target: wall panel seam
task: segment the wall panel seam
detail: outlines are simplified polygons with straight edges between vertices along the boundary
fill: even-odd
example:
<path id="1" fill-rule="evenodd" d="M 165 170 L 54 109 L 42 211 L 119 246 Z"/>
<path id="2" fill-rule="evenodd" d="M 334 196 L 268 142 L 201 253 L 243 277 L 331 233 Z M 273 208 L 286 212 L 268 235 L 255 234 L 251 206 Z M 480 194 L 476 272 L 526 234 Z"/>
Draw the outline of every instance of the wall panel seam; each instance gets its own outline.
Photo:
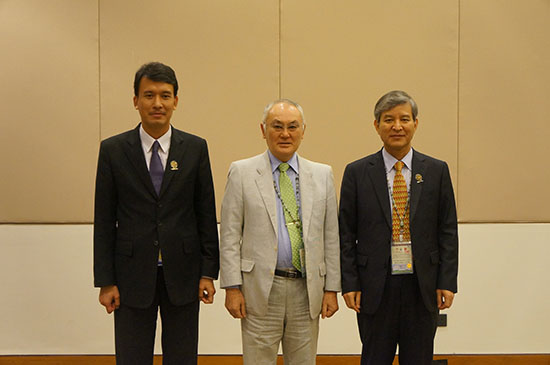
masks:
<path id="1" fill-rule="evenodd" d="M 457 112 L 456 141 L 456 158 L 457 156 L 456 165 L 456 195 L 458 210 L 460 212 L 459 200 L 460 192 L 460 126 L 460 58 L 461 44 L 460 40 L 461 28 L 461 0 L 457 0 L 457 97 L 457 106 L 456 114 Z"/>
<path id="2" fill-rule="evenodd" d="M 282 98 L 281 94 L 282 86 L 282 13 L 281 15 L 282 11 L 281 9 L 283 0 L 279 0 L 278 5 L 278 99 Z"/>
<path id="3" fill-rule="evenodd" d="M 98 54 L 97 56 L 98 68 L 98 123 L 99 137 L 98 135 L 99 141 L 97 142 L 101 142 L 102 130 L 102 122 L 101 124 L 102 116 L 102 106 L 101 83 L 101 9 L 101 0 L 97 0 L 97 27 L 98 46 L 97 50 Z"/>

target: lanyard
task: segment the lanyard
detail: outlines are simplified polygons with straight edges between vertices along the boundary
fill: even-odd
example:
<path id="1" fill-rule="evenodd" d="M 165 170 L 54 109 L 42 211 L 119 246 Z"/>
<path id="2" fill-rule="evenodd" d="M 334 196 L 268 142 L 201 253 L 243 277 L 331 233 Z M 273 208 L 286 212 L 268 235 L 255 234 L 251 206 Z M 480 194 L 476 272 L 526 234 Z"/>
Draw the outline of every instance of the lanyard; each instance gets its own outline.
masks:
<path id="1" fill-rule="evenodd" d="M 300 192 L 299 175 L 297 175 L 295 179 L 296 189 L 296 200 L 297 204 L 296 211 L 296 219 L 292 213 L 285 204 L 281 197 L 281 194 L 274 179 L 273 181 L 273 185 L 277 196 L 280 201 L 284 211 L 290 216 L 291 222 L 285 223 L 286 226 L 296 224 L 301 233 L 302 231 L 302 227 L 299 215 L 299 213 L 301 206 Z"/>
<path id="2" fill-rule="evenodd" d="M 400 215 L 395 203 L 395 201 L 393 197 L 393 194 L 391 194 L 391 198 L 393 209 L 394 209 L 399 220 L 399 239 L 402 243 L 403 242 L 404 230 L 404 221 L 406 213 L 409 208 L 410 204 L 410 194 L 408 194 L 407 199 L 407 201 L 404 212 L 403 211 L 403 216 Z"/>

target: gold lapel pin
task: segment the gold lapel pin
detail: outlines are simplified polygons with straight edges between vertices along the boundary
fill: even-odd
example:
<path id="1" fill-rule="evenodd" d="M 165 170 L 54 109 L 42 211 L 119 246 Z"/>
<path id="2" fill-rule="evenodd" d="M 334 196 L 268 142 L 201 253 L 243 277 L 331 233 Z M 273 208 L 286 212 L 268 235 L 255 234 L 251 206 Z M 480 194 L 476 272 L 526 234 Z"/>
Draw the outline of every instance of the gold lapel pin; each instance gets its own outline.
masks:
<path id="1" fill-rule="evenodd" d="M 177 161 L 174 160 L 170 162 L 171 170 L 174 171 L 178 170 L 178 165 Z"/>
<path id="2" fill-rule="evenodd" d="M 417 183 L 421 183 L 423 182 L 423 178 L 421 174 L 416 174 L 415 177 Z"/>

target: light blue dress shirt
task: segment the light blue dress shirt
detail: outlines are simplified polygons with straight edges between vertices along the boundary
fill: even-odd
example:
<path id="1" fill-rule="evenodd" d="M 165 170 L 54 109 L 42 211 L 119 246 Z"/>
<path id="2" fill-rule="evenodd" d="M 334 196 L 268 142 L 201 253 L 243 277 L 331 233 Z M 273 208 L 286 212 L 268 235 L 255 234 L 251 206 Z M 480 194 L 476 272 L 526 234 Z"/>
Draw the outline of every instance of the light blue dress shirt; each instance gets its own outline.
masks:
<path id="1" fill-rule="evenodd" d="M 390 210 L 393 211 L 392 198 L 392 194 L 393 182 L 396 172 L 394 165 L 398 160 L 389 153 L 383 147 L 382 153 L 385 166 L 388 184 L 388 188 L 390 203 Z M 400 160 L 404 163 L 402 170 L 402 174 L 405 180 L 406 186 L 410 195 L 410 187 L 412 171 L 412 164 L 413 150 L 411 147 L 410 151 Z"/>

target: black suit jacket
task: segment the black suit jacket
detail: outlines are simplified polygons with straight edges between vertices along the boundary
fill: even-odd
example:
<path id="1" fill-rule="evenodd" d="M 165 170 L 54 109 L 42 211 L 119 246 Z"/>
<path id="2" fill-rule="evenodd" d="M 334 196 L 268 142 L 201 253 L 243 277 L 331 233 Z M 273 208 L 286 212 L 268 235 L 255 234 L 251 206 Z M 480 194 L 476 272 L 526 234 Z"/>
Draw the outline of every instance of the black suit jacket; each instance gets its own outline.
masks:
<path id="1" fill-rule="evenodd" d="M 96 182 L 94 228 L 94 283 L 96 287 L 117 285 L 121 296 L 121 303 L 141 309 L 152 304 L 155 293 L 159 247 L 162 251 L 164 277 L 169 297 L 173 304 L 181 305 L 198 300 L 198 284 L 201 276 L 217 278 L 219 267 L 219 255 L 217 225 L 215 211 L 213 184 L 206 140 L 173 128 L 168 159 L 159 196 L 155 192 L 147 167 L 141 144 L 139 127 L 102 141 L 99 154 Z"/>
<path id="2" fill-rule="evenodd" d="M 342 284 L 342 292 L 361 291 L 361 311 L 372 315 L 379 307 L 387 277 L 390 270 L 392 220 L 387 180 L 382 151 L 349 164 L 345 170 L 341 188 L 339 223 L 340 229 Z M 453 190 L 447 164 L 413 150 L 411 185 L 410 227 L 414 265 L 424 303 L 427 309 L 432 312 L 437 310 L 436 289 L 444 289 L 457 292 L 458 250 L 457 217 Z"/>

